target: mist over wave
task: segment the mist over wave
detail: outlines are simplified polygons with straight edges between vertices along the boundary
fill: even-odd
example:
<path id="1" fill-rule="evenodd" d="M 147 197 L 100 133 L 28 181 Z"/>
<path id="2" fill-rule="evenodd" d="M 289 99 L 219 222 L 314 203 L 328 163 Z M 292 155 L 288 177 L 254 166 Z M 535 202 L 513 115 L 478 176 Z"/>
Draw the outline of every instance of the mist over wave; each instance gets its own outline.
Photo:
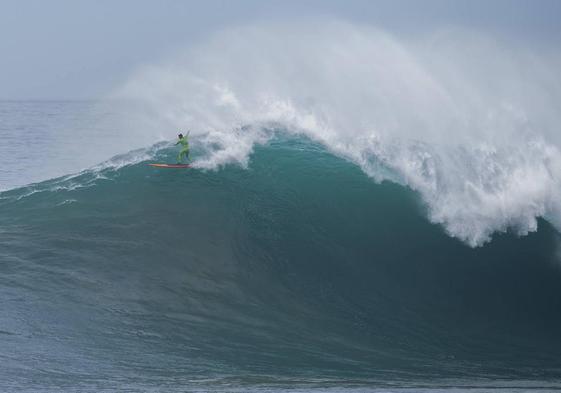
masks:
<path id="1" fill-rule="evenodd" d="M 430 221 L 444 225 L 447 233 L 473 246 L 481 245 L 490 240 L 493 233 L 510 230 L 518 234 L 526 234 L 537 229 L 537 218 L 543 217 L 561 229 L 561 134 L 559 130 L 561 107 L 561 60 L 556 48 L 527 48 L 524 44 L 501 41 L 468 30 L 448 29 L 417 37 L 398 37 L 376 29 L 330 20 L 316 20 L 308 24 L 255 25 L 229 29 L 184 54 L 137 71 L 124 86 L 115 92 L 114 97 L 135 99 L 138 111 L 135 128 L 141 135 L 152 134 L 157 139 L 162 129 L 191 129 L 198 145 L 207 152 L 196 164 L 203 168 L 217 168 L 231 162 L 246 167 L 255 146 L 266 142 L 281 129 L 287 134 L 302 134 L 327 147 L 331 152 L 355 163 L 376 181 L 388 180 L 410 187 L 422 196 Z"/>

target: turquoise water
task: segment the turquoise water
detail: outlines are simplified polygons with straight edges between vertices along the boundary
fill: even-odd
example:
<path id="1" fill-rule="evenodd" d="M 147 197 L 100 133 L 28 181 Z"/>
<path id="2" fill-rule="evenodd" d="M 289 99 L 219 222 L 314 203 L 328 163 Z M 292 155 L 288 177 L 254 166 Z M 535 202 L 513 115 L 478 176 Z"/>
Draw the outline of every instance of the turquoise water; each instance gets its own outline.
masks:
<path id="1" fill-rule="evenodd" d="M 255 149 L 246 168 L 231 164 L 214 170 L 167 170 L 148 167 L 146 163 L 173 161 L 177 151 L 163 143 L 153 146 L 128 164 L 104 165 L 74 174 L 0 192 L 0 387 L 6 391 L 338 391 L 448 391 L 455 386 L 461 391 L 523 391 L 532 388 L 555 391 L 561 383 L 561 273 L 558 262 L 558 232 L 543 219 L 537 232 L 521 237 L 508 233 L 498 234 L 485 246 L 473 248 L 447 235 L 441 226 L 429 223 L 422 199 L 408 188 L 388 182 L 376 184 L 356 166 L 306 138 L 278 136 Z"/>

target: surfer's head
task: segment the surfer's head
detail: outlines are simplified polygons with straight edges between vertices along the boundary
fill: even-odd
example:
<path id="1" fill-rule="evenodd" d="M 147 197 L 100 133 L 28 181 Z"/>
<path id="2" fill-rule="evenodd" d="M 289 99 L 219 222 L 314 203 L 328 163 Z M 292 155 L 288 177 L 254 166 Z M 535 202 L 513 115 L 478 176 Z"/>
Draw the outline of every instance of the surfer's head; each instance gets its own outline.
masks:
<path id="1" fill-rule="evenodd" d="M 183 134 L 180 133 L 178 136 L 179 138 L 183 138 Z"/>

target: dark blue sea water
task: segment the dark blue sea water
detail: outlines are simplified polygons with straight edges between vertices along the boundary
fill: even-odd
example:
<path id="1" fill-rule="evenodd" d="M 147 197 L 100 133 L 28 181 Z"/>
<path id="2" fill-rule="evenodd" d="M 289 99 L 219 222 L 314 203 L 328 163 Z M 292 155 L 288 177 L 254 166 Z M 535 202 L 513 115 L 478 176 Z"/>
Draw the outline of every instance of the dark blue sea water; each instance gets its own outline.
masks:
<path id="1" fill-rule="evenodd" d="M 227 165 L 213 169 L 165 170 L 148 167 L 147 162 L 173 162 L 178 151 L 164 142 L 137 153 L 126 153 L 103 165 L 52 179 L 33 178 L 34 166 L 10 152 L 49 146 L 57 132 L 46 130 L 48 124 L 62 124 L 49 119 L 50 103 L 4 103 L 1 121 L 2 163 L 23 162 L 25 170 L 11 164 L 2 176 L 4 192 L 0 193 L 0 391 L 104 391 L 409 392 L 558 390 L 561 386 L 561 271 L 558 263 L 558 233 L 546 220 L 540 220 L 538 230 L 522 237 L 509 233 L 495 234 L 491 242 L 474 248 L 446 234 L 444 228 L 428 221 L 425 203 L 411 189 L 389 182 L 376 183 L 353 163 L 332 154 L 329 149 L 304 137 L 278 136 L 255 148 L 247 166 Z M 45 143 L 34 137 L 29 147 L 16 147 L 23 142 L 13 124 L 25 127 L 27 117 L 13 118 L 14 111 L 25 111 L 24 105 L 39 113 L 37 123 L 21 132 L 44 134 Z M 56 153 L 50 158 L 36 155 L 37 168 L 60 168 Z M 52 113 L 58 119 L 65 113 L 76 113 L 76 103 L 68 103 Z M 195 162 L 198 156 L 196 137 L 192 143 Z"/>

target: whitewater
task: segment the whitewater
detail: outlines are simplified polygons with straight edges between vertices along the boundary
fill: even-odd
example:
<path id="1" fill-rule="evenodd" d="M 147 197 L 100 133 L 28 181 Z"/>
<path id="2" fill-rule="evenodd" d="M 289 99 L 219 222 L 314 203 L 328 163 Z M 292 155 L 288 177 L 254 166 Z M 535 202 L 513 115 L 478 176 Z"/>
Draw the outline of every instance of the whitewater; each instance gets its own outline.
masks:
<path id="1" fill-rule="evenodd" d="M 355 163 L 376 181 L 390 180 L 409 187 L 420 194 L 427 207 L 430 221 L 444 226 L 449 234 L 473 246 L 489 241 L 493 233 L 511 230 L 519 234 L 535 231 L 538 217 L 543 217 L 557 226 L 561 225 L 561 164 L 559 123 L 561 89 L 559 52 L 550 48 L 527 48 L 521 43 L 504 42 L 469 31 L 450 29 L 420 37 L 396 37 L 382 31 L 335 21 L 319 21 L 306 25 L 252 26 L 229 30 L 179 57 L 140 69 L 115 96 L 142 100 L 147 132 L 188 128 L 206 144 L 216 146 L 212 154 L 199 162 L 200 167 L 215 168 L 232 163 L 247 166 L 253 147 L 270 139 L 276 128 L 306 136 L 328 147 L 331 152 Z"/>

